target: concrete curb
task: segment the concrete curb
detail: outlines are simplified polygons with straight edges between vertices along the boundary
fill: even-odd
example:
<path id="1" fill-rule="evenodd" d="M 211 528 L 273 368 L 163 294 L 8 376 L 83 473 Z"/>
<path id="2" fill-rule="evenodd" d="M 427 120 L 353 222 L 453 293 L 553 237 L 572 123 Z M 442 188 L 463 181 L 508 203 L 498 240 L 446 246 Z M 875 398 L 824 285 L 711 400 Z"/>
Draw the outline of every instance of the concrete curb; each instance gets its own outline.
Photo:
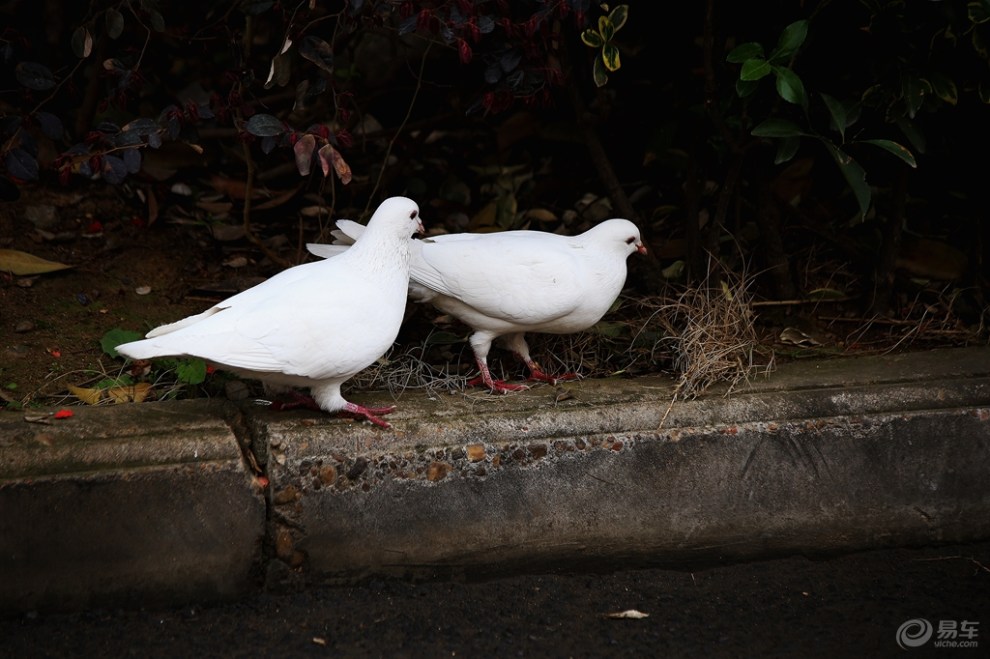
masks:
<path id="1" fill-rule="evenodd" d="M 990 537 L 990 349 L 972 348 L 888 356 L 789 363 L 767 380 L 753 382 L 725 398 L 718 392 L 674 406 L 661 429 L 657 429 L 674 387 L 662 378 L 582 382 L 566 386 L 568 397 L 547 386 L 503 398 L 478 394 L 432 397 L 412 390 L 402 396 L 391 434 L 360 424 L 306 413 L 277 413 L 220 402 L 194 401 L 79 410 L 73 419 L 50 425 L 29 424 L 10 414 L 0 418 L 0 612 L 229 598 L 283 582 L 354 579 L 370 575 L 465 577 L 531 570 L 747 559 L 792 552 L 825 552 L 898 545 L 972 541 Z"/>

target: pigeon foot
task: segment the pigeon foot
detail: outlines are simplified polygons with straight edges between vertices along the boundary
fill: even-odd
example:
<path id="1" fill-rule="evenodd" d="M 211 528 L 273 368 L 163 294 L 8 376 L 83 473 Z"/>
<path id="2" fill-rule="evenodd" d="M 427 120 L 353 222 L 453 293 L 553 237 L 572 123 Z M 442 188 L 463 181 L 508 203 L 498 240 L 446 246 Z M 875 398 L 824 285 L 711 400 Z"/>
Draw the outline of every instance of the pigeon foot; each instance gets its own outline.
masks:
<path id="1" fill-rule="evenodd" d="M 395 410 L 396 406 L 380 407 L 366 407 L 349 402 L 347 402 L 341 413 L 349 415 L 359 419 L 365 419 L 376 425 L 390 430 L 393 426 L 378 416 L 387 414 Z"/>
<path id="2" fill-rule="evenodd" d="M 580 379 L 580 375 L 576 373 L 567 373 L 557 376 L 552 376 L 541 370 L 532 370 L 529 377 L 529 380 L 545 382 L 554 385 L 559 382 Z"/>
<path id="3" fill-rule="evenodd" d="M 480 376 L 471 380 L 466 383 L 468 387 L 480 386 L 484 386 L 491 390 L 491 392 L 501 394 L 505 393 L 525 390 L 530 387 L 520 384 L 511 384 L 500 380 L 486 379 Z"/>

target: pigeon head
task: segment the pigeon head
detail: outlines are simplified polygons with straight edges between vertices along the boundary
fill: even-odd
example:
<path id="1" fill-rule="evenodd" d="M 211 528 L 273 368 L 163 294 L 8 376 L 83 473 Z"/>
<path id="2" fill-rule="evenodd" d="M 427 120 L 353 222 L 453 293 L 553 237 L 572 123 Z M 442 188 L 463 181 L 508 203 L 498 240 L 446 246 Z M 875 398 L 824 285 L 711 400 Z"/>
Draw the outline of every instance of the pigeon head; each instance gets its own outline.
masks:
<path id="1" fill-rule="evenodd" d="M 402 237 L 407 238 L 415 233 L 420 234 L 426 233 L 421 220 L 417 203 L 407 197 L 391 197 L 382 202 L 367 224 L 369 228 L 380 225 L 384 225 L 392 229 Z"/>
<path id="2" fill-rule="evenodd" d="M 607 220 L 590 229 L 584 235 L 588 241 L 597 245 L 613 247 L 627 257 L 635 251 L 645 255 L 648 251 L 642 241 L 640 231 L 633 223 L 625 219 L 617 218 Z"/>

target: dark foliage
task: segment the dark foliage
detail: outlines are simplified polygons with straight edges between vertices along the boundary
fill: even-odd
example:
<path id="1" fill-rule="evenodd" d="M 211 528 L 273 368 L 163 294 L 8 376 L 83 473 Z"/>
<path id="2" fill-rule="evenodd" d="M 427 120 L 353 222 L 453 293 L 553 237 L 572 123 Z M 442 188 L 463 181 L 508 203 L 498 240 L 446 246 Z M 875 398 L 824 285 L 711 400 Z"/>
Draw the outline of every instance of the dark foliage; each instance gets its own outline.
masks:
<path id="1" fill-rule="evenodd" d="M 905 238 L 941 241 L 965 257 L 949 274 L 960 286 L 985 286 L 987 224 L 982 218 L 982 159 L 989 138 L 985 127 L 990 95 L 990 0 L 926 2 L 883 0 L 760 3 L 758 11 L 749 4 L 709 1 L 675 9 L 635 2 L 624 9 L 578 0 L 350 0 L 343 2 L 237 0 L 166 4 L 152 0 L 67 2 L 7 2 L 1 35 L 0 198 L 14 198 L 19 182 L 56 179 L 65 185 L 96 178 L 114 185 L 144 175 L 146 154 L 178 143 L 203 154 L 208 168 L 253 183 L 254 162 L 289 165 L 288 175 L 315 178 L 320 191 L 366 206 L 385 193 L 418 190 L 402 173 L 384 176 L 385 163 L 422 149 L 431 130 L 496 125 L 520 109 L 530 109 L 547 127 L 562 121 L 580 130 L 568 138 L 587 144 L 591 157 L 563 142 L 557 160 L 587 159 L 598 181 L 583 177 L 577 184 L 611 196 L 615 210 L 642 223 L 647 237 L 684 240 L 664 258 L 684 260 L 691 279 L 707 278 L 706 254 L 740 254 L 765 274 L 769 296 L 802 296 L 823 284 L 807 276 L 813 258 L 825 256 L 853 264 L 872 283 L 859 291 L 879 311 L 888 305 Z M 500 145 L 486 142 L 477 155 L 464 146 L 456 161 L 481 166 Z M 517 192 L 523 205 L 545 204 L 546 185 Z M 424 179 L 431 198 L 446 179 Z M 554 177 L 568 177 L 568 167 L 559 164 Z"/>

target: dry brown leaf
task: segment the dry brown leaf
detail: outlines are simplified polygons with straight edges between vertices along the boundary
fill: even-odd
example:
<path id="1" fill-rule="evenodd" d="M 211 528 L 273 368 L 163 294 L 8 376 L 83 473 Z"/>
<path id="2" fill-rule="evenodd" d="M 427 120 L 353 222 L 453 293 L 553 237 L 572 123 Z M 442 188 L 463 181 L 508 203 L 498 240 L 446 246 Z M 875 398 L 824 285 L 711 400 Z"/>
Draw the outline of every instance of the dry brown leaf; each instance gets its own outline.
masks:
<path id="1" fill-rule="evenodd" d="M 106 390 L 107 395 L 115 404 L 131 402 L 139 403 L 144 401 L 147 397 L 152 387 L 151 383 L 139 383 L 134 385 L 113 387 Z"/>
<path id="2" fill-rule="evenodd" d="M 147 225 L 149 226 L 153 225 L 158 218 L 159 214 L 159 210 L 158 201 L 153 189 L 149 186 L 147 190 Z"/>
<path id="3" fill-rule="evenodd" d="M 331 164 L 334 170 L 341 181 L 345 185 L 349 184 L 353 177 L 351 168 L 340 153 L 329 144 L 325 144 L 318 152 L 324 175 L 328 175 Z"/>
<path id="4" fill-rule="evenodd" d="M 233 199 L 242 200 L 246 198 L 247 188 L 246 182 L 217 175 L 210 177 L 210 185 L 218 192 L 225 194 Z M 252 198 L 257 199 L 263 195 L 259 190 L 253 190 Z"/>
<path id="5" fill-rule="evenodd" d="M 310 218 L 330 215 L 330 209 L 325 206 L 319 206 L 315 205 L 305 207 L 299 210 L 300 214 L 306 217 L 310 217 Z"/>
<path id="6" fill-rule="evenodd" d="M 265 202 L 254 205 L 254 210 L 264 210 L 274 208 L 283 204 L 292 199 L 298 192 L 301 186 L 301 185 L 280 193 Z"/>
<path id="7" fill-rule="evenodd" d="M 201 209 L 213 214 L 219 215 L 228 213 L 233 209 L 233 202 L 219 202 L 197 201 L 196 206 Z"/>
<path id="8" fill-rule="evenodd" d="M 87 388 L 68 385 L 69 392 L 88 405 L 98 405 L 103 395 L 103 390 L 93 388 Z"/>
<path id="9" fill-rule="evenodd" d="M 471 230 L 476 231 L 483 227 L 491 227 L 495 225 L 496 221 L 496 213 L 497 207 L 495 201 L 491 201 L 473 216 L 470 221 L 469 226 Z"/>
<path id="10" fill-rule="evenodd" d="M 0 271 L 8 272 L 18 276 L 42 274 L 67 269 L 73 266 L 47 260 L 19 250 L 0 249 Z"/>
<path id="11" fill-rule="evenodd" d="M 539 208 L 534 208 L 529 210 L 525 214 L 525 218 L 545 223 L 556 222 L 558 219 L 556 215 L 550 210 Z"/>

